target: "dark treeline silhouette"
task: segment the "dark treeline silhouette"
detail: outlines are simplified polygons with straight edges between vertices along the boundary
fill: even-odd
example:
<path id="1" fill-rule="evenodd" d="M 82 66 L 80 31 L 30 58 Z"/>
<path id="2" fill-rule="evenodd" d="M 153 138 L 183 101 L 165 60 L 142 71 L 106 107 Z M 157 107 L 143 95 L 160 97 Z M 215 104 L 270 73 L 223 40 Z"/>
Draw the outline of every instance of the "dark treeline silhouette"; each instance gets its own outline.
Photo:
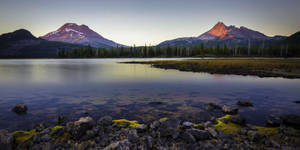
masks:
<path id="1" fill-rule="evenodd" d="M 291 57 L 300 56 L 300 48 L 299 44 L 285 44 L 283 43 L 279 44 L 275 44 L 267 46 L 261 45 L 252 46 L 249 44 L 246 46 L 232 46 L 230 47 L 226 45 L 206 46 L 202 43 L 200 45 L 194 46 L 170 46 L 170 45 L 163 47 L 149 46 L 135 47 L 137 46 L 127 47 L 121 47 L 108 49 L 102 48 L 94 48 L 90 46 L 82 48 L 78 48 L 70 50 L 60 49 L 57 54 L 59 58 L 136 58 L 159 57 L 202 57 L 209 56 L 240 57 Z"/>

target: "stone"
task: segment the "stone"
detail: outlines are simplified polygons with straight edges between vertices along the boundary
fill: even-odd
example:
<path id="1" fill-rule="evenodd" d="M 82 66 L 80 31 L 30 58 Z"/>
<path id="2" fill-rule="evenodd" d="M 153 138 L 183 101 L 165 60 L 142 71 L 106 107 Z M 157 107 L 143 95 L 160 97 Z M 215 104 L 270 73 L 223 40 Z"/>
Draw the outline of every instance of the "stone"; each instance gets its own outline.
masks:
<path id="1" fill-rule="evenodd" d="M 14 107 L 13 107 L 12 111 L 18 114 L 25 114 L 26 113 L 28 108 L 27 107 L 24 103 L 20 103 L 18 104 Z"/>
<path id="2" fill-rule="evenodd" d="M 142 133 L 146 131 L 147 130 L 147 126 L 143 124 L 140 125 L 134 128 L 136 129 L 138 133 Z"/>
<path id="3" fill-rule="evenodd" d="M 262 136 L 258 133 L 255 131 L 250 130 L 250 131 L 247 132 L 247 134 L 250 140 L 254 142 L 257 142 L 262 139 Z"/>
<path id="4" fill-rule="evenodd" d="M 68 120 L 65 116 L 60 115 L 58 118 L 58 125 L 66 125 L 66 124 Z"/>
<path id="5" fill-rule="evenodd" d="M 106 127 L 104 126 L 110 126 L 112 123 L 112 117 L 110 116 L 103 116 L 105 117 L 101 117 L 98 121 L 98 123 L 97 121 L 98 125 L 104 127 L 102 126 Z"/>
<path id="6" fill-rule="evenodd" d="M 196 141 L 195 137 L 190 133 L 188 132 L 184 132 L 180 135 L 181 139 L 182 139 L 188 143 L 195 143 Z"/>
<path id="7" fill-rule="evenodd" d="M 13 146 L 13 143 L 14 139 L 13 135 L 6 130 L 0 130 L 0 150 L 12 150 Z"/>
<path id="8" fill-rule="evenodd" d="M 205 128 L 209 127 L 213 124 L 212 123 L 211 121 L 207 121 L 203 124 Z"/>
<path id="9" fill-rule="evenodd" d="M 189 128 L 193 126 L 193 123 L 186 121 L 185 122 L 184 121 L 182 125 L 184 126 L 182 127 Z"/>
<path id="10" fill-rule="evenodd" d="M 253 103 L 251 101 L 247 100 L 239 100 L 237 103 L 237 105 L 244 107 L 249 107 L 253 106 Z"/>
<path id="11" fill-rule="evenodd" d="M 296 100 L 298 101 L 294 101 L 294 103 L 299 104 L 300 104 L 300 100 Z"/>
<path id="12" fill-rule="evenodd" d="M 269 126 L 273 127 L 277 127 L 280 126 L 281 122 L 281 121 L 280 117 L 278 117 L 274 115 L 271 115 L 267 117 L 266 125 Z"/>
<path id="13" fill-rule="evenodd" d="M 300 129 L 300 116 L 292 114 L 288 115 L 284 115 L 280 117 L 282 121 L 283 124 L 287 126 L 294 127 L 296 129 Z"/>
<path id="14" fill-rule="evenodd" d="M 229 120 L 230 122 L 244 126 L 246 122 L 246 119 L 243 117 L 239 115 L 232 115 Z"/>
<path id="15" fill-rule="evenodd" d="M 238 113 L 238 108 L 234 107 L 232 107 L 224 105 L 222 108 L 222 110 L 224 113 L 233 115 Z"/>
<path id="16" fill-rule="evenodd" d="M 41 132 L 39 133 L 41 134 L 44 135 L 42 134 L 46 134 L 50 133 L 50 129 L 45 129 Z"/>
<path id="17" fill-rule="evenodd" d="M 210 110 L 221 109 L 221 107 L 214 103 L 208 103 L 205 107 L 206 110 Z"/>
<path id="18" fill-rule="evenodd" d="M 46 142 L 51 140 L 51 136 L 47 134 L 41 137 L 41 141 Z"/>
<path id="19" fill-rule="evenodd" d="M 209 139 L 209 135 L 210 135 L 208 131 L 204 130 L 194 129 L 189 129 L 185 132 L 191 133 L 189 134 L 194 135 L 192 136 L 196 138 L 194 139 L 201 140 L 205 140 Z"/>
<path id="20" fill-rule="evenodd" d="M 127 138 L 126 140 L 125 138 L 125 140 L 114 142 L 104 148 L 103 150 L 118 150 L 124 148 L 125 150 L 125 147 L 128 147 L 130 143 Z"/>
<path id="21" fill-rule="evenodd" d="M 130 130 L 129 129 L 128 137 L 127 135 L 129 142 L 136 143 L 139 139 L 139 137 L 136 130 L 134 129 Z"/>
<path id="22" fill-rule="evenodd" d="M 39 143 L 41 140 L 40 136 L 38 134 L 34 134 L 32 138 L 34 143 Z"/>
<path id="23" fill-rule="evenodd" d="M 147 104 L 152 105 L 161 105 L 165 103 L 158 101 L 153 101 L 155 102 L 150 102 Z"/>
<path id="24" fill-rule="evenodd" d="M 94 122 L 92 118 L 90 117 L 81 117 L 80 119 L 72 124 L 73 123 L 67 123 L 67 130 L 69 130 L 73 139 L 77 139 L 77 140 L 81 138 L 82 136 L 86 134 L 86 131 L 93 128 Z"/>
<path id="25" fill-rule="evenodd" d="M 218 138 L 218 133 L 215 128 L 211 127 L 209 127 L 205 129 L 210 133 L 211 136 L 216 138 L 217 136 Z"/>

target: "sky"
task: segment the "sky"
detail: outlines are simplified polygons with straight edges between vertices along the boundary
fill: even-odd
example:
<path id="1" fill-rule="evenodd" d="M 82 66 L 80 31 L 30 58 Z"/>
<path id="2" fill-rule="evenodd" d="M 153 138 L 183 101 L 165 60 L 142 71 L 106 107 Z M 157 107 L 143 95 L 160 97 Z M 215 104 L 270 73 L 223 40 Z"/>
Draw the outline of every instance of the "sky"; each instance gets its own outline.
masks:
<path id="1" fill-rule="evenodd" d="M 181 37 L 198 36 L 213 27 L 218 21 L 222 21 L 227 25 L 244 26 L 251 29 L 259 31 L 269 36 L 280 35 L 290 35 L 300 30 L 300 0 L 104 0 L 6 0 L 0 0 L 0 34 L 14 31 L 21 28 L 29 30 L 32 34 L 38 37 L 44 35 L 49 32 L 57 30 L 61 26 L 66 23 L 70 23 L 85 24 L 101 35 L 118 43 L 129 45 L 137 44 L 137 46 L 146 45 L 156 45 L 163 41 Z"/>

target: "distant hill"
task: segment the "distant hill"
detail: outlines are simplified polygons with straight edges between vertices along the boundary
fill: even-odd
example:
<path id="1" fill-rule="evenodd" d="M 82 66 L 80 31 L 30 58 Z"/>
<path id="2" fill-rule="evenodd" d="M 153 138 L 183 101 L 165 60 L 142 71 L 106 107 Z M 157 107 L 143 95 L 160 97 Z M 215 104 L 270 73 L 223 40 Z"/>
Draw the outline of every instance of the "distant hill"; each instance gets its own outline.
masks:
<path id="1" fill-rule="evenodd" d="M 298 32 L 297 32 L 294 34 L 288 37 L 284 40 L 285 43 L 292 44 L 296 44 L 300 45 L 300 31 Z"/>
<path id="2" fill-rule="evenodd" d="M 80 47 L 84 47 L 82 45 L 68 44 L 70 43 L 55 42 L 47 41 L 43 39 L 37 38 L 34 36 L 28 31 L 24 29 L 20 29 L 13 32 L 0 35 L 0 57 L 3 58 L 38 58 L 57 57 L 57 51 L 61 49 L 71 49 Z"/>
<path id="3" fill-rule="evenodd" d="M 285 37 L 283 36 L 279 36 L 271 37 L 264 35 L 264 34 L 257 31 L 252 30 L 245 27 L 240 27 L 240 28 L 230 25 L 232 26 L 227 26 L 222 22 L 218 22 L 213 28 L 197 37 L 191 37 L 179 38 L 172 40 L 165 41 L 159 44 L 158 46 L 165 46 L 169 45 L 174 46 L 179 46 L 198 45 L 201 43 L 203 43 L 208 46 L 213 46 L 219 44 L 223 45 L 224 44 L 225 44 L 229 46 L 240 45 L 247 45 L 249 41 L 252 45 L 256 45 L 263 44 L 268 45 L 281 40 L 285 39 Z"/>
<path id="4" fill-rule="evenodd" d="M 56 41 L 69 43 L 85 45 L 89 45 L 93 47 L 102 48 L 109 48 L 121 46 L 125 46 L 112 41 L 105 38 L 99 34 L 89 28 L 88 26 L 84 25 L 78 25 L 74 23 L 66 23 L 61 27 L 57 30 L 40 37 L 41 38 L 50 41 Z"/>

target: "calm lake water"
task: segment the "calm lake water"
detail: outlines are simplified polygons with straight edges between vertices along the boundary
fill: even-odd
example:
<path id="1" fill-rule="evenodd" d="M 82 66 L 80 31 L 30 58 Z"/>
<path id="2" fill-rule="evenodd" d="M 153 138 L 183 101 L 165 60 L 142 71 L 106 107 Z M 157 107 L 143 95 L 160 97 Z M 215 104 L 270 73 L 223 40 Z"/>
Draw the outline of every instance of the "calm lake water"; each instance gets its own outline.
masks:
<path id="1" fill-rule="evenodd" d="M 240 108 L 240 113 L 248 118 L 248 123 L 263 125 L 266 117 L 270 114 L 296 114 L 300 115 L 300 105 L 292 102 L 300 99 L 300 79 L 262 78 L 251 76 L 221 75 L 214 75 L 203 73 L 182 72 L 175 70 L 168 70 L 153 68 L 149 65 L 135 64 L 120 64 L 119 62 L 138 60 L 151 60 L 149 59 L 33 59 L 21 60 L 0 60 L 0 129 L 16 130 L 17 129 L 29 129 L 42 122 L 51 125 L 56 124 L 58 115 L 67 116 L 70 121 L 76 120 L 80 117 L 85 116 L 91 116 L 97 119 L 102 116 L 109 115 L 116 119 L 124 118 L 138 121 L 144 123 L 163 117 L 177 117 L 183 120 L 187 120 L 198 122 L 209 119 L 213 116 L 217 117 L 223 115 L 222 113 L 217 111 L 211 112 L 204 109 L 205 104 L 212 102 L 222 105 L 235 105 L 238 100 L 243 99 L 250 100 L 254 103 L 254 107 L 246 108 Z M 18 115 L 12 112 L 10 108 L 23 101 L 29 109 L 26 115 Z M 162 104 L 152 104 L 149 102 L 162 102 Z"/>

